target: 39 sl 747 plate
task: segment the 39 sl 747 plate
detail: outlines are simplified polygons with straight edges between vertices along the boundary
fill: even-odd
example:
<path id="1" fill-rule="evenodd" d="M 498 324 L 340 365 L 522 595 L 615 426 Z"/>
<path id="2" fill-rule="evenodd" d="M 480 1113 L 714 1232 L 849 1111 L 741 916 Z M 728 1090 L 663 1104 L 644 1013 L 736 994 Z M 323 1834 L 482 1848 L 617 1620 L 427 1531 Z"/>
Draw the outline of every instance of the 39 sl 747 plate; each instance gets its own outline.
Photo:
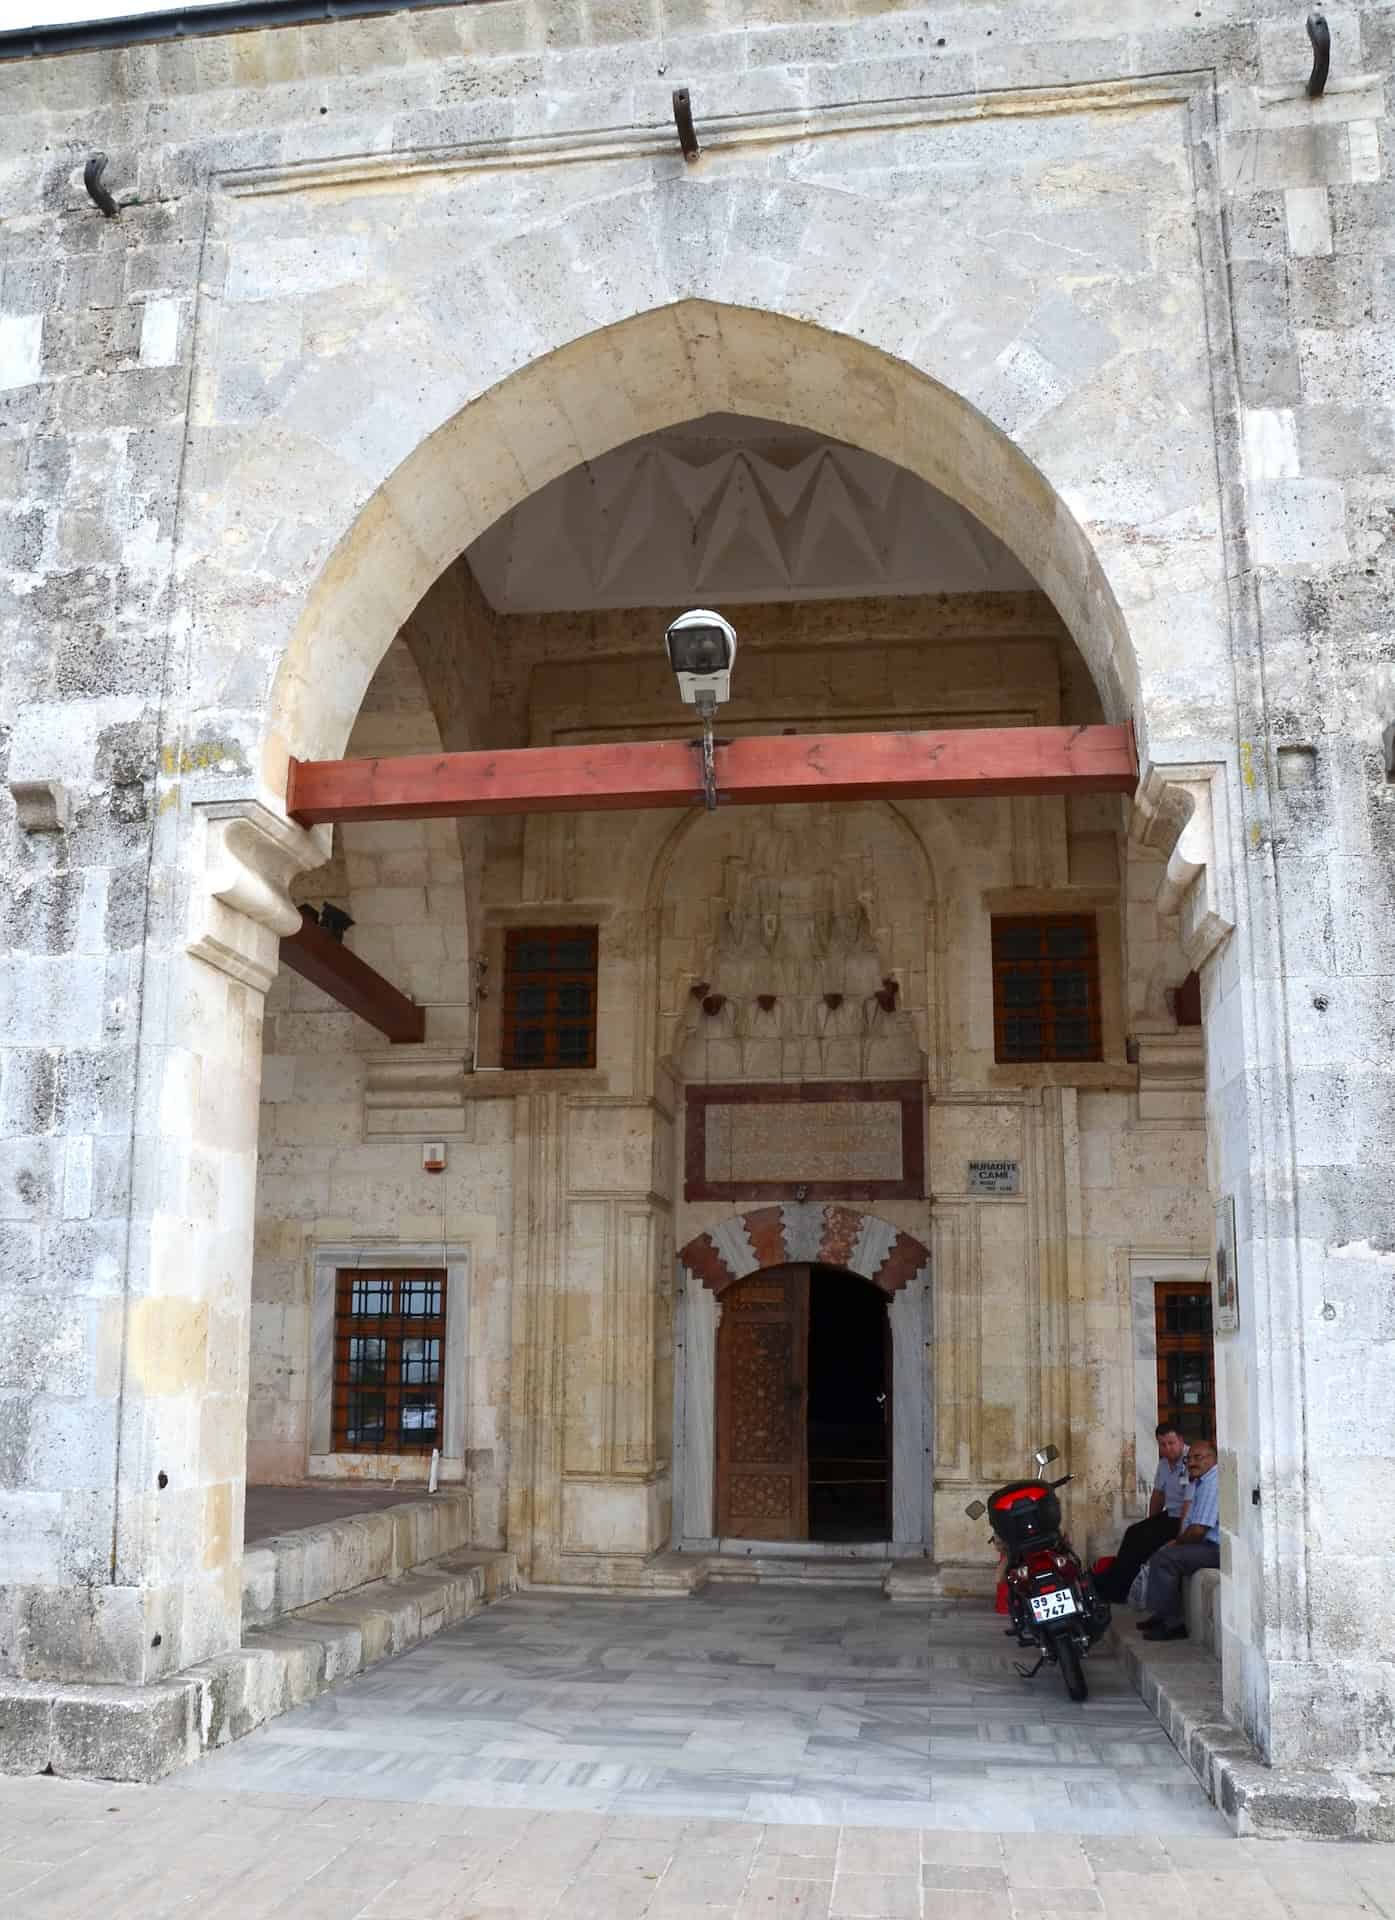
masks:
<path id="1" fill-rule="evenodd" d="M 1077 1611 L 1075 1600 L 1067 1589 L 1043 1594 L 1030 1596 L 1030 1605 L 1034 1620 L 1041 1623 L 1072 1614 Z"/>

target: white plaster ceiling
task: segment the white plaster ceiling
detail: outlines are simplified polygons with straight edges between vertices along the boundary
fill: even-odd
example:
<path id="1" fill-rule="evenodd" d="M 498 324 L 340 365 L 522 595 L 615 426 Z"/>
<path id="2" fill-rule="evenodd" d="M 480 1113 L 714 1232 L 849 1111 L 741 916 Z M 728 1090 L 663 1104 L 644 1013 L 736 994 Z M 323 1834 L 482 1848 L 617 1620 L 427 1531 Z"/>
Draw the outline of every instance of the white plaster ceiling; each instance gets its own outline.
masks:
<path id="1" fill-rule="evenodd" d="M 1005 546 L 969 514 L 917 477 L 878 457 L 798 428 L 731 415 L 713 415 L 634 441 L 551 482 L 500 519 L 467 550 L 470 563 L 486 597 L 501 612 L 574 611 L 697 603 L 1020 590 L 1035 585 Z"/>

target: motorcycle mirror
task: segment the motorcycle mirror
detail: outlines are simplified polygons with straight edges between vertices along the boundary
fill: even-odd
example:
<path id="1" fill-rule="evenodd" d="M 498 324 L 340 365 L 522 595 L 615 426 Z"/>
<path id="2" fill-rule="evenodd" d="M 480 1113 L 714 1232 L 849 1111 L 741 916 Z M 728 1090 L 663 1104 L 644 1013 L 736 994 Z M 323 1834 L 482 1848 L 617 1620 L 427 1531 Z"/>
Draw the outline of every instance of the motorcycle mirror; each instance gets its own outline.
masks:
<path id="1" fill-rule="evenodd" d="M 987 1511 L 985 1503 L 980 1500 L 975 1500 L 965 1508 L 965 1512 L 968 1517 L 974 1520 L 980 1519 Z"/>
<path id="2" fill-rule="evenodd" d="M 1043 1448 L 1038 1449 L 1034 1455 L 1034 1461 L 1039 1469 L 1043 1469 L 1059 1458 L 1059 1451 L 1053 1444 L 1049 1444 Z"/>

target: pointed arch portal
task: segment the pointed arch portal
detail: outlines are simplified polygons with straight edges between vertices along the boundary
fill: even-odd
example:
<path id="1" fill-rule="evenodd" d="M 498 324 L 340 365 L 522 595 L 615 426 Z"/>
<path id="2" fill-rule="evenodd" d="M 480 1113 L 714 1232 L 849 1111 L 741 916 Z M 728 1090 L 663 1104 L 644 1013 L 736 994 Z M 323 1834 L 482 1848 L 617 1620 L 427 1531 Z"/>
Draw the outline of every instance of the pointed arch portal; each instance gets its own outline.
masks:
<path id="1" fill-rule="evenodd" d="M 686 298 L 629 316 L 540 355 L 462 405 L 421 441 L 359 504 L 320 568 L 276 669 L 263 745 L 262 774 L 270 791 L 284 792 L 289 759 L 312 761 L 340 756 L 378 661 L 425 593 L 467 546 L 505 513 L 549 481 L 631 440 L 713 412 L 733 411 L 806 427 L 888 460 L 921 478 L 971 513 L 1006 545 L 1054 603 L 1086 661 L 1110 723 L 1146 730 L 1137 663 L 1121 611 L 1089 536 L 1055 487 L 1001 426 L 933 376 L 863 340 L 771 310 Z"/>
<path id="2" fill-rule="evenodd" d="M 674 1537 L 690 1550 L 713 1549 L 725 1538 L 719 1515 L 730 1515 L 732 1505 L 719 1462 L 719 1343 L 723 1330 L 723 1299 L 739 1309 L 747 1283 L 768 1284 L 789 1294 L 787 1313 L 764 1299 L 750 1302 L 780 1336 L 808 1343 L 808 1288 L 810 1275 L 844 1276 L 849 1286 L 870 1285 L 884 1298 L 888 1346 L 885 1381 L 890 1419 L 888 1538 L 871 1546 L 896 1558 L 930 1551 L 932 1510 L 926 1460 L 933 1415 L 929 1358 L 931 1253 L 923 1241 L 884 1218 L 844 1203 L 774 1205 L 749 1209 L 692 1238 L 678 1253 L 685 1277 L 679 1307 Z M 809 1545 L 783 1524 L 760 1544 Z M 749 1518 L 733 1532 L 747 1551 L 762 1529 Z M 793 1358 L 801 1392 L 807 1387 L 802 1352 Z"/>

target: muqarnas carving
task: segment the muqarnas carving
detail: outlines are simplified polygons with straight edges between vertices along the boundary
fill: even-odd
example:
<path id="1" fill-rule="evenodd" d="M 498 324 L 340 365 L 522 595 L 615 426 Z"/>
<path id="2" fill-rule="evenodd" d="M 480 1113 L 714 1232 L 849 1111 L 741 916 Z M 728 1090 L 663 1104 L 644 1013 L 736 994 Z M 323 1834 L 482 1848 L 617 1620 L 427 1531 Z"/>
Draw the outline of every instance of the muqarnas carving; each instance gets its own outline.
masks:
<path id="1" fill-rule="evenodd" d="M 799 809 L 800 819 L 768 812 L 753 826 L 742 852 L 725 856 L 713 927 L 676 1041 L 677 1065 L 688 1081 L 888 1079 L 920 1075 L 924 1061 L 912 1018 L 901 1006 L 901 986 L 879 929 L 878 893 L 873 855 L 866 847 L 848 847 L 846 831 L 828 809 Z"/>

